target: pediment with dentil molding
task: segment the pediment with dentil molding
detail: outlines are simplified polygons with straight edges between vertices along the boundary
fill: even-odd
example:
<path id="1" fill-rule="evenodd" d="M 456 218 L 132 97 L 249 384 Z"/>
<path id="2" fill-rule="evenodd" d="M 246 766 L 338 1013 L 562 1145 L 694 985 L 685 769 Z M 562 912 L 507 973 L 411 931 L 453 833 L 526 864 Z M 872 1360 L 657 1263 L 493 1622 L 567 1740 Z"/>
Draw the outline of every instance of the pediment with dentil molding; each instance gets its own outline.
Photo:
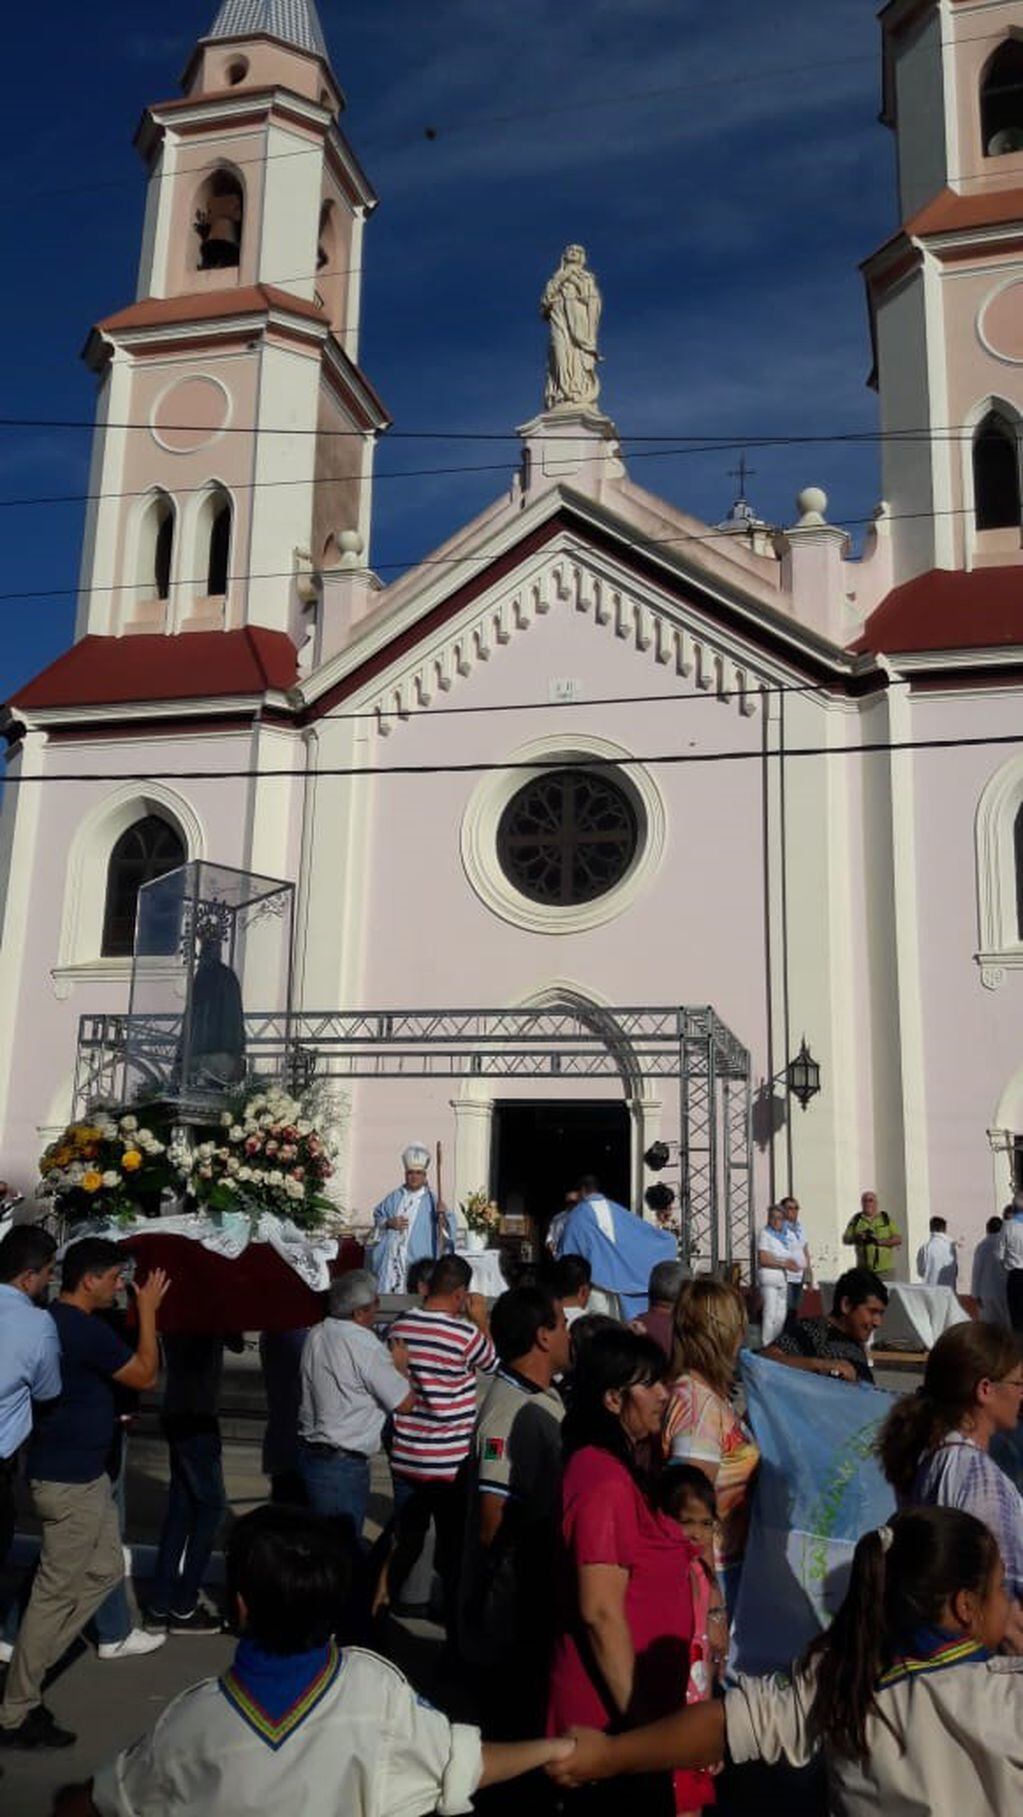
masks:
<path id="1" fill-rule="evenodd" d="M 480 664 L 496 659 L 504 648 L 555 613 L 569 613 L 598 633 L 648 656 L 651 665 L 668 671 L 696 689 L 732 703 L 742 717 L 756 714 L 763 690 L 772 686 L 771 678 L 753 667 L 748 655 L 729 648 L 728 639 L 683 606 L 653 598 L 638 586 L 630 586 L 581 555 L 558 553 L 490 590 L 441 629 L 410 650 L 367 699 L 368 710 L 376 713 L 380 732 L 387 735 L 401 719 L 456 691 Z"/>

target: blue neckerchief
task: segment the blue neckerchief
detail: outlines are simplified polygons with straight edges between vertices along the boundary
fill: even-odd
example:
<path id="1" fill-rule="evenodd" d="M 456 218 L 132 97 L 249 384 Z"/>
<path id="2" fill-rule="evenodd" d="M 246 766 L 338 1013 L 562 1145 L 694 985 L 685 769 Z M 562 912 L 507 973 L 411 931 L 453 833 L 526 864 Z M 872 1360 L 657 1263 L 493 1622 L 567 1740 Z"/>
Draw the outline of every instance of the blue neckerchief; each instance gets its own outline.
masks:
<path id="1" fill-rule="evenodd" d="M 231 1669 L 219 1680 L 221 1691 L 251 1729 L 276 1751 L 317 1705 L 335 1681 L 343 1659 L 333 1642 L 301 1654 L 280 1655 L 269 1652 L 244 1637 L 239 1643 Z"/>

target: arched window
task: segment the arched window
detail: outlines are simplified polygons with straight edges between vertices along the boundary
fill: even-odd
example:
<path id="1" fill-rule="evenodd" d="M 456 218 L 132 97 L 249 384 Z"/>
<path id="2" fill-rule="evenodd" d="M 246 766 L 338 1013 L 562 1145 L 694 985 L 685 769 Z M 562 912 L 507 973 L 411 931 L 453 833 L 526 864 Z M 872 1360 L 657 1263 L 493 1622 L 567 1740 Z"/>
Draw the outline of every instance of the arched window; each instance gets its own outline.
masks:
<path id="1" fill-rule="evenodd" d="M 202 186 L 198 196 L 194 224 L 200 241 L 198 267 L 204 270 L 235 267 L 239 266 L 243 232 L 244 201 L 241 181 L 226 168 L 213 173 Z"/>
<path id="2" fill-rule="evenodd" d="M 991 410 L 981 421 L 974 434 L 972 454 L 976 529 L 985 530 L 1018 526 L 1021 520 L 1019 444 L 1015 428 L 998 410 Z"/>
<path id="3" fill-rule="evenodd" d="M 981 93 L 981 121 L 982 143 L 985 156 L 996 157 L 1023 150 L 1023 42 L 1011 37 L 1003 43 L 989 61 L 982 80 Z"/>
<path id="4" fill-rule="evenodd" d="M 1014 842 L 1015 898 L 1016 904 L 1016 929 L 1019 939 L 1023 942 L 1023 803 L 1015 813 L 1013 830 Z"/>
<path id="5" fill-rule="evenodd" d="M 217 492 L 211 497 L 209 514 L 207 576 L 207 596 L 223 596 L 227 594 L 228 584 L 232 521 L 232 508 L 230 499 L 225 493 Z"/>
<path id="6" fill-rule="evenodd" d="M 112 849 L 108 865 L 101 951 L 103 957 L 129 957 L 133 950 L 138 892 L 141 886 L 184 864 L 186 860 L 185 846 L 178 833 L 161 816 L 149 814 L 135 822 L 122 833 Z"/>
<path id="7" fill-rule="evenodd" d="M 155 495 L 145 509 L 141 523 L 137 575 L 139 600 L 154 598 L 165 600 L 169 597 L 173 558 L 174 530 L 174 506 L 169 496 L 161 491 Z"/>

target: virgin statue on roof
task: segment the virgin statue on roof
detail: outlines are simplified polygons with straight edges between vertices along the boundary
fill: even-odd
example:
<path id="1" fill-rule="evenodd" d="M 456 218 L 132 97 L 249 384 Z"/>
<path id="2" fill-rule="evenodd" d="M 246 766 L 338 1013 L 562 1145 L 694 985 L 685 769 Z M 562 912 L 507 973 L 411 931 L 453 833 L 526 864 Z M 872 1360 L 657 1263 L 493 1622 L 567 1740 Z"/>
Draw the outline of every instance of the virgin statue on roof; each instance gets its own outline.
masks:
<path id="1" fill-rule="evenodd" d="M 586 266 L 586 255 L 583 246 L 572 244 L 565 249 L 558 269 L 546 286 L 541 301 L 541 313 L 549 325 L 548 364 L 544 400 L 545 411 L 564 406 L 594 406 L 600 390 L 597 368 L 600 358 L 597 341 L 602 305 L 601 295 L 594 275 Z"/>

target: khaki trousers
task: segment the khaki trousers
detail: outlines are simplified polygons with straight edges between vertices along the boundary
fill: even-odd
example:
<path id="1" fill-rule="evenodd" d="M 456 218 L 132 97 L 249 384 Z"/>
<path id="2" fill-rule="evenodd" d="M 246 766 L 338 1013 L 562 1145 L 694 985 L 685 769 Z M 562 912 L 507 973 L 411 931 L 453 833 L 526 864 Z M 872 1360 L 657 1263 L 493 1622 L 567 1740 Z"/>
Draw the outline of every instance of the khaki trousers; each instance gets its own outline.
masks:
<path id="1" fill-rule="evenodd" d="M 0 1728 L 16 1728 L 42 1699 L 42 1684 L 47 1671 L 56 1663 L 124 1573 L 122 1542 L 109 1478 L 106 1474 L 86 1484 L 29 1481 L 34 1506 L 42 1527 L 41 1551 L 30 1599 L 19 1628 L 0 1709 Z"/>

